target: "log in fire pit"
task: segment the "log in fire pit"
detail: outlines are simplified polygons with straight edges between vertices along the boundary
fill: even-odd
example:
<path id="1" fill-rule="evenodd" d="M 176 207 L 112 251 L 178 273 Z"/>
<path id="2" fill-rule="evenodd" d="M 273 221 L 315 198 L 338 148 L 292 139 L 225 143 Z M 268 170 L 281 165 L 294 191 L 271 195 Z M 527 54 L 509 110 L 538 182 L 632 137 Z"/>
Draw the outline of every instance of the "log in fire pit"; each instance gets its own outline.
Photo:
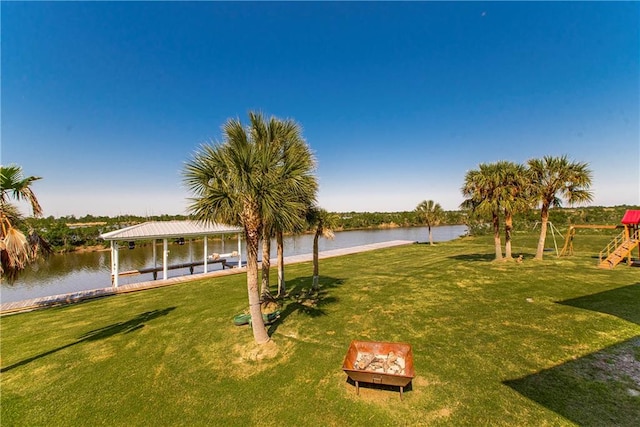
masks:
<path id="1" fill-rule="evenodd" d="M 404 388 L 411 382 L 415 375 L 411 345 L 405 343 L 373 342 L 357 341 L 353 340 L 351 343 L 344 360 L 343 371 L 355 382 L 357 395 L 359 395 L 359 382 L 396 386 L 400 387 L 400 396 L 402 400 Z"/>

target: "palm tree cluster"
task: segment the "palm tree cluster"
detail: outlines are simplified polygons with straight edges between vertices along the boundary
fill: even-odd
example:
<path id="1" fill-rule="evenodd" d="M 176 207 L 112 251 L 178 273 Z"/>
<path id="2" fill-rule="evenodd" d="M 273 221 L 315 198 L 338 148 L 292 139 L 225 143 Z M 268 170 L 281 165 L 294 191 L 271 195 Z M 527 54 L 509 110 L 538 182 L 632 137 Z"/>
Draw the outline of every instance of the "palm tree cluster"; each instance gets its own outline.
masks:
<path id="1" fill-rule="evenodd" d="M 273 117 L 266 119 L 261 113 L 249 112 L 249 125 L 245 126 L 237 119 L 229 119 L 223 126 L 223 138 L 221 142 L 202 145 L 184 167 L 184 182 L 194 196 L 189 206 L 189 212 L 198 220 L 206 222 L 220 222 L 243 227 L 247 249 L 247 288 L 254 338 L 257 343 L 267 342 L 269 337 L 265 329 L 261 311 L 261 296 L 268 293 L 269 242 L 274 234 L 278 243 L 279 265 L 282 259 L 282 232 L 304 230 L 307 212 L 315 203 L 318 186 L 315 174 L 315 159 L 309 147 L 301 135 L 300 126 L 292 119 L 283 120 Z M 263 243 L 263 280 L 262 293 L 258 288 L 258 251 L 261 239 Z M 284 293 L 284 271 L 281 264 L 279 277 L 279 293 Z"/>
<path id="2" fill-rule="evenodd" d="M 27 264 L 37 257 L 41 253 L 50 253 L 50 247 L 38 234 L 32 231 L 26 235 L 19 229 L 24 219 L 17 206 L 13 204 L 11 200 L 19 201 L 23 200 L 30 204 L 34 218 L 42 216 L 42 209 L 31 187 L 32 183 L 42 178 L 35 176 L 24 177 L 21 167 L 16 165 L 0 166 L 0 276 L 5 277 L 10 281 L 14 280 L 19 272 L 25 268 Z"/>
<path id="3" fill-rule="evenodd" d="M 479 217 L 491 217 L 493 230 L 496 260 L 512 259 L 511 246 L 511 232 L 513 225 L 513 214 L 539 208 L 541 213 L 541 231 L 535 258 L 541 260 L 543 256 L 550 207 L 560 207 L 563 200 L 572 205 L 591 201 L 593 194 L 589 189 L 591 185 L 591 173 L 587 163 L 572 161 L 565 155 L 560 157 L 546 156 L 541 159 L 531 159 L 524 165 L 508 161 L 480 164 L 478 169 L 466 172 L 464 185 L 461 190 L 465 199 L 460 207 Z M 500 217 L 504 217 L 505 227 L 505 255 L 503 259 L 500 232 Z"/>

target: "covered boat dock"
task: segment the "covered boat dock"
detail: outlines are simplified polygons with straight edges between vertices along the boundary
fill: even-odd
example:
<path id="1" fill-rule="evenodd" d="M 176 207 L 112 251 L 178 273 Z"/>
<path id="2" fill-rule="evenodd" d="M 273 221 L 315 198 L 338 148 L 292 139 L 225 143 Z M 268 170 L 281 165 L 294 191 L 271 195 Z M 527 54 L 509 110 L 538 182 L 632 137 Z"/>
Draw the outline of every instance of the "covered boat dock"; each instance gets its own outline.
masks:
<path id="1" fill-rule="evenodd" d="M 177 267 L 169 265 L 168 254 L 169 256 L 168 241 L 173 240 L 202 238 L 204 247 L 204 259 L 200 262 L 190 262 L 191 267 L 198 265 L 204 265 L 204 274 L 208 271 L 207 267 L 209 263 L 221 262 L 228 267 L 223 257 L 236 254 L 221 254 L 215 259 L 209 259 L 207 237 L 212 236 L 219 236 L 231 234 L 237 234 L 238 238 L 237 254 L 238 258 L 238 267 L 242 267 L 242 238 L 243 228 L 215 223 L 205 223 L 193 221 L 150 221 L 102 234 L 102 238 L 111 243 L 111 271 L 112 283 L 114 287 L 118 286 L 118 277 L 124 274 L 119 271 L 119 250 L 121 242 L 126 242 L 127 247 L 137 240 L 153 240 L 153 259 L 155 265 L 156 259 L 156 242 L 162 239 L 163 245 L 162 264 L 160 268 L 156 265 L 138 270 L 133 272 L 147 271 L 162 271 L 162 279 L 167 280 L 169 270 Z"/>

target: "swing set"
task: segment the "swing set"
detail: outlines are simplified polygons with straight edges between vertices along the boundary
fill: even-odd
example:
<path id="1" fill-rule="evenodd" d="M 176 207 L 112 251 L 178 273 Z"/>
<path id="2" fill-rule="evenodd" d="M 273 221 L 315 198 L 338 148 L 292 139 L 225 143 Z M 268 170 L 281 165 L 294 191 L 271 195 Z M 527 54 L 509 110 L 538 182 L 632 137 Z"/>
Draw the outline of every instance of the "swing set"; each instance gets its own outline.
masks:
<path id="1" fill-rule="evenodd" d="M 631 266 L 638 265 L 638 262 L 632 259 L 632 252 L 638 247 L 638 256 L 640 259 L 640 210 L 627 210 L 619 225 L 586 224 L 578 225 L 570 225 L 564 240 L 564 245 L 561 251 L 558 251 L 555 233 L 557 232 L 562 238 L 562 233 L 550 222 L 548 222 L 553 238 L 557 256 L 560 257 L 574 255 L 573 242 L 577 229 L 616 229 L 620 228 L 625 229 L 609 243 L 606 248 L 601 251 L 600 250 L 598 268 L 612 269 L 626 258 L 627 264 Z M 536 221 L 534 228 L 539 224 Z"/>
<path id="2" fill-rule="evenodd" d="M 563 235 L 554 225 L 551 221 L 548 221 L 547 223 L 551 232 L 553 238 L 555 251 L 558 257 L 562 256 L 558 249 L 556 238 L 556 233 L 561 237 L 563 237 Z M 539 221 L 536 221 L 533 227 L 534 231 L 540 223 Z"/>
<path id="3" fill-rule="evenodd" d="M 550 220 L 548 223 L 553 238 L 555 250 L 557 257 L 570 256 L 574 254 L 573 241 L 576 233 L 576 229 L 610 229 L 623 228 L 623 225 L 598 225 L 594 224 L 582 225 L 570 225 L 566 237 L 554 225 Z M 564 244 L 561 250 L 559 252 L 556 237 L 556 232 L 559 237 L 564 239 Z M 540 222 L 538 220 L 533 227 L 534 231 Z"/>

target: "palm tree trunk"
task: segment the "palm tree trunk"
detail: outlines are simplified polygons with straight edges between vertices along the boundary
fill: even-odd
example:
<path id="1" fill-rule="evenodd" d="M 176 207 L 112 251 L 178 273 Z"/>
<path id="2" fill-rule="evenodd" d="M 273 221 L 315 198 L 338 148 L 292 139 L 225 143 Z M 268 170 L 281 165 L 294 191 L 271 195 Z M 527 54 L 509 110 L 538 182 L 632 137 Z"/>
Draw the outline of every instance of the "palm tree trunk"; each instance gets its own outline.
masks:
<path id="1" fill-rule="evenodd" d="M 284 258 L 283 237 L 283 233 L 281 229 L 276 232 L 277 250 L 278 274 L 278 297 L 283 297 L 286 293 L 286 288 L 284 272 Z"/>
<path id="2" fill-rule="evenodd" d="M 429 239 L 430 245 L 433 245 L 433 243 L 432 230 L 430 225 L 428 225 L 428 229 Z"/>
<path id="3" fill-rule="evenodd" d="M 247 282 L 249 306 L 252 322 L 252 330 L 256 343 L 261 344 L 268 342 L 270 339 L 267 333 L 262 316 L 261 308 L 260 295 L 258 291 L 258 263 L 257 259 L 260 234 L 258 230 L 249 230 L 245 228 L 247 247 Z"/>
<path id="4" fill-rule="evenodd" d="M 499 216 L 497 213 L 493 213 L 492 221 L 493 223 L 494 234 L 495 256 L 495 261 L 499 261 L 503 260 L 501 244 L 500 231 Z"/>
<path id="5" fill-rule="evenodd" d="M 536 254 L 534 259 L 539 260 L 543 260 L 543 255 L 546 239 L 547 228 L 549 212 L 548 211 L 550 207 L 543 205 L 541 211 L 541 229 Z"/>
<path id="6" fill-rule="evenodd" d="M 322 230 L 318 229 L 315 234 L 313 244 L 313 275 L 312 290 L 318 290 L 319 286 L 319 277 L 318 246 L 318 242 L 321 231 Z"/>
<path id="7" fill-rule="evenodd" d="M 512 260 L 512 233 L 513 217 L 511 212 L 505 211 L 505 258 L 508 260 Z"/>
<path id="8" fill-rule="evenodd" d="M 269 234 L 263 231 L 262 250 L 262 268 L 261 287 L 260 294 L 262 298 L 270 294 L 269 288 L 270 286 L 269 276 L 270 272 L 270 256 L 271 240 Z"/>

